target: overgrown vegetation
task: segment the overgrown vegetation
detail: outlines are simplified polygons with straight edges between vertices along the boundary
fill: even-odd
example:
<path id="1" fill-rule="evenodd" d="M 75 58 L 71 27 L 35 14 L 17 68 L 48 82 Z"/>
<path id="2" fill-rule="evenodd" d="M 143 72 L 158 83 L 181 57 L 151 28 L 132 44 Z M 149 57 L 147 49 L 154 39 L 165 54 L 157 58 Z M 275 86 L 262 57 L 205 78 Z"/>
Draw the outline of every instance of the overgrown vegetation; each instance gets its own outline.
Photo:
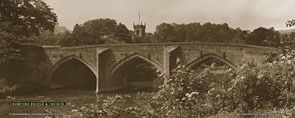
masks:
<path id="1" fill-rule="evenodd" d="M 204 71 L 197 74 L 181 65 L 174 69 L 171 75 L 167 76 L 163 74 L 158 75 L 159 79 L 163 80 L 164 82 L 156 93 L 141 93 L 137 95 L 137 100 L 141 102 L 144 105 L 125 107 L 127 106 L 116 106 L 114 103 L 119 99 L 128 99 L 121 96 L 110 97 L 104 100 L 99 100 L 98 104 L 93 104 L 89 106 L 84 106 L 75 111 L 75 113 L 79 113 L 81 117 L 118 117 L 124 114 L 128 114 L 136 117 L 159 118 L 157 117 L 166 118 L 181 118 L 226 117 L 234 118 L 246 115 L 254 116 L 265 115 L 271 115 L 270 117 L 285 117 L 290 118 L 295 117 L 295 52 L 286 47 L 281 49 L 278 53 L 270 56 L 265 61 L 260 63 L 248 62 L 235 68 L 228 68 L 224 77 L 218 78 L 210 78 L 210 68 L 204 69 Z"/>
<path id="2" fill-rule="evenodd" d="M 26 82 L 31 83 L 33 78 L 37 78 L 42 79 L 44 73 L 40 72 L 47 66 L 42 65 L 42 61 L 38 57 L 42 58 L 42 55 L 39 55 L 39 53 L 33 53 L 36 51 L 42 52 L 42 48 L 33 44 L 31 45 L 25 45 L 25 43 L 32 42 L 32 39 L 37 36 L 41 33 L 46 30 L 53 31 L 54 27 L 57 23 L 57 18 L 56 14 L 52 12 L 52 10 L 44 1 L 40 0 L 26 0 L 22 1 L 16 0 L 1 0 L 0 3 L 0 42 L 0 80 L 3 81 L 2 86 L 7 86 L 5 90 L 12 91 L 18 87 L 16 84 L 27 86 L 26 84 L 20 84 Z M 29 91 L 33 89 L 28 89 L 28 87 L 24 87 L 19 89 L 21 91 L 25 90 Z M 31 61 L 37 62 L 33 64 L 26 64 Z M 30 86 L 34 86 L 36 84 L 30 84 Z M 29 55 L 26 53 L 32 53 Z M 32 65 L 29 68 L 28 65 Z M 0 95 L 3 93 L 1 91 Z"/>

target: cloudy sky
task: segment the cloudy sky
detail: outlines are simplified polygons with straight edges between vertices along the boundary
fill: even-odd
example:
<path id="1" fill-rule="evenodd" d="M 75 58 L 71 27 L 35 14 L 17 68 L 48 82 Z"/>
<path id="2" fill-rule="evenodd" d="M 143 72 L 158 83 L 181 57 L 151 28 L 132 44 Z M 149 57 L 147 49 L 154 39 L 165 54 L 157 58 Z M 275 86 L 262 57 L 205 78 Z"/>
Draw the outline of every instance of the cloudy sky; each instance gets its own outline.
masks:
<path id="1" fill-rule="evenodd" d="M 203 24 L 207 22 L 218 23 L 228 23 L 230 27 L 236 28 L 239 27 L 246 30 L 252 30 L 261 26 L 268 28 L 273 27 L 278 30 L 283 29 L 289 29 L 291 28 L 286 28 L 285 23 L 288 19 L 295 19 L 295 0 L 44 0 L 54 11 L 58 15 L 59 25 L 64 26 L 71 30 L 76 23 L 81 24 L 88 20 L 100 18 L 111 18 L 126 25 L 131 31 L 133 22 L 138 22 L 138 13 L 140 10 L 142 21 L 146 23 L 148 32 L 154 32 L 156 26 L 164 22 L 167 23 L 184 23 L 199 22 Z"/>

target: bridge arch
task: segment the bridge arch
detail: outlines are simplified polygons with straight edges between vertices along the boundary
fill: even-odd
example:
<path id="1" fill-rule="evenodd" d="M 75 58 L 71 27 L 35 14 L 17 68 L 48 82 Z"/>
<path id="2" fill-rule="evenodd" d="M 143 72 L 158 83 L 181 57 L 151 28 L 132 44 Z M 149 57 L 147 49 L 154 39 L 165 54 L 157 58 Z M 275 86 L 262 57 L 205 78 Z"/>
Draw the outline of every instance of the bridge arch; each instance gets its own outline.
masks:
<path id="1" fill-rule="evenodd" d="M 215 59 L 222 62 L 223 63 L 227 65 L 232 68 L 235 68 L 236 66 L 234 64 L 227 60 L 217 55 L 213 54 L 208 54 L 199 58 L 197 58 L 192 61 L 186 65 L 186 68 L 191 69 L 196 66 L 200 65 L 210 59 Z"/>
<path id="2" fill-rule="evenodd" d="M 64 77 L 68 79 L 64 80 L 64 81 L 69 81 L 69 83 L 73 83 L 73 81 L 80 79 L 79 77 L 83 77 L 87 78 L 87 79 L 91 80 L 91 83 L 97 83 L 93 81 L 98 81 L 97 78 L 97 74 L 94 68 L 86 61 L 82 59 L 77 56 L 73 55 L 72 55 L 62 59 L 55 64 L 54 65 L 51 70 L 50 73 L 49 77 L 51 84 L 57 81 L 60 79 L 64 79 L 60 77 Z M 72 80 L 67 80 L 70 78 L 65 76 L 67 71 L 75 74 L 74 70 L 75 71 L 79 74 L 80 74 L 78 78 L 73 75 L 73 77 L 76 79 Z M 83 80 L 78 80 L 81 81 L 85 81 Z M 80 82 L 75 82 L 78 83 Z M 57 85 L 60 86 L 62 85 Z M 63 75 L 64 73 L 65 75 Z M 56 79 L 57 77 L 58 79 Z M 86 87 L 86 84 L 85 85 Z"/>
<path id="3" fill-rule="evenodd" d="M 50 79 L 52 79 L 52 75 L 59 66 L 65 62 L 69 61 L 70 60 L 76 60 L 82 63 L 90 69 L 97 78 L 97 76 L 96 71 L 94 69 L 88 62 L 82 59 L 77 56 L 73 55 L 66 57 L 62 59 L 55 64 L 54 65 L 51 70 L 50 73 Z"/>
<path id="4" fill-rule="evenodd" d="M 128 62 L 134 59 L 138 58 L 144 60 L 149 63 L 153 65 L 155 67 L 161 72 L 163 72 L 163 69 L 158 65 L 160 64 L 158 64 L 152 60 L 145 57 L 141 55 L 135 53 L 135 54 L 132 55 L 120 61 L 114 66 L 113 67 L 111 70 L 112 70 L 111 74 L 113 75 L 114 72 L 120 67 L 127 62 Z"/>
<path id="5" fill-rule="evenodd" d="M 120 89 L 133 84 L 131 83 L 137 80 L 134 80 L 134 77 L 140 81 L 142 82 L 145 81 L 153 82 L 153 84 L 150 84 L 150 88 L 151 86 L 155 87 L 157 84 L 154 83 L 158 82 L 152 78 L 154 76 L 150 76 L 151 74 L 157 71 L 163 72 L 163 70 L 161 66 L 159 66 L 159 64 L 154 61 L 143 56 L 139 54 L 135 53 L 128 57 L 123 59 L 113 66 L 111 70 L 111 81 L 112 83 L 116 88 L 113 89 Z M 147 72 L 148 77 L 142 77 L 144 76 L 139 77 L 135 75 L 139 75 L 141 74 L 137 74 L 138 70 L 135 69 L 141 69 L 136 67 L 139 65 L 142 65 L 140 64 L 146 65 L 143 67 L 147 67 Z M 132 78 L 133 78 L 133 79 L 129 79 Z"/>

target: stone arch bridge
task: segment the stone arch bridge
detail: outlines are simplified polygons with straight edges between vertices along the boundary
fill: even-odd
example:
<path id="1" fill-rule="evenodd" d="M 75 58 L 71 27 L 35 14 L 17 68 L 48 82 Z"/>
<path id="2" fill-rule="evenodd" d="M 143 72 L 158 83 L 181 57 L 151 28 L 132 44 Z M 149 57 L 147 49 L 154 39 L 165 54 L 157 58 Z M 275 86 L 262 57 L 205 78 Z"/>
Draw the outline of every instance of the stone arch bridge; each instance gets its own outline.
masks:
<path id="1" fill-rule="evenodd" d="M 124 70 L 132 68 L 129 63 L 130 63 L 136 59 L 141 59 L 149 63 L 155 67 L 163 73 L 169 74 L 172 69 L 176 66 L 176 60 L 179 58 L 182 64 L 189 68 L 191 68 L 203 62 L 207 59 L 212 58 L 216 59 L 230 66 L 235 67 L 245 61 L 259 61 L 263 59 L 267 55 L 278 50 L 275 48 L 257 46 L 243 45 L 228 44 L 214 43 L 186 42 L 184 43 L 162 43 L 140 44 L 109 44 L 85 46 L 67 47 L 43 47 L 50 61 L 51 65 L 51 71 L 49 75 L 50 79 L 52 75 L 60 65 L 70 60 L 75 60 L 80 62 L 90 69 L 95 76 L 96 80 L 96 93 L 103 91 L 115 90 L 123 87 L 122 81 L 118 80 L 115 76 L 120 76 L 120 72 Z"/>

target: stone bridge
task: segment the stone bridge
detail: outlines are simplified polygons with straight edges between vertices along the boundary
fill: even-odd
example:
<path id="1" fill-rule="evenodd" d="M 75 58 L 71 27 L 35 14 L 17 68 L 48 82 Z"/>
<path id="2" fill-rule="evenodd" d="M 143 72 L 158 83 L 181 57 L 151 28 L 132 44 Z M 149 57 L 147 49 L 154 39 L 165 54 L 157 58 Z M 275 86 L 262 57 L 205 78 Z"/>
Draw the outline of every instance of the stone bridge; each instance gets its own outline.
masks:
<path id="1" fill-rule="evenodd" d="M 64 63 L 70 60 L 76 60 L 88 67 L 95 76 L 96 80 L 96 92 L 114 90 L 123 87 L 122 80 L 120 80 L 120 75 L 126 70 L 132 68 L 132 60 L 141 59 L 151 64 L 163 73 L 169 74 L 172 69 L 176 66 L 176 60 L 180 58 L 180 62 L 188 68 L 191 68 L 199 65 L 209 58 L 214 58 L 232 67 L 234 67 L 246 61 L 260 61 L 270 53 L 278 50 L 275 48 L 256 46 L 228 44 L 214 43 L 186 42 L 184 43 L 163 43 L 141 44 L 109 44 L 85 46 L 67 47 L 43 47 L 49 59 L 52 66 L 50 71 L 49 78 L 55 73 L 57 68 Z"/>

